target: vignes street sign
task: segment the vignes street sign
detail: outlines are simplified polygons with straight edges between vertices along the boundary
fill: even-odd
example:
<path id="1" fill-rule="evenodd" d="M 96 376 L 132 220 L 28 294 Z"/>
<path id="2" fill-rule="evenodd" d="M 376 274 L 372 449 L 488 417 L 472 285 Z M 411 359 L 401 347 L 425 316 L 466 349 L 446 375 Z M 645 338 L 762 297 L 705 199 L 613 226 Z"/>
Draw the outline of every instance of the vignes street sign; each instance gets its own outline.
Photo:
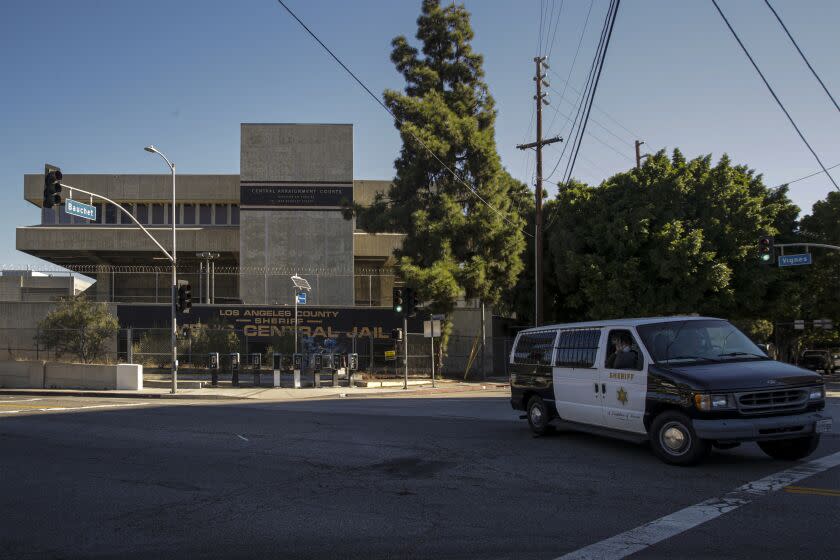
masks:
<path id="1" fill-rule="evenodd" d="M 778 258 L 778 266 L 781 267 L 811 265 L 812 263 L 812 257 L 810 253 L 803 253 L 805 254 L 785 255 L 780 255 Z"/>
<path id="2" fill-rule="evenodd" d="M 96 220 L 96 206 L 81 203 L 73 199 L 69 198 L 65 202 L 65 213 L 81 218 L 91 220 Z"/>
<path id="3" fill-rule="evenodd" d="M 302 291 L 297 294 L 297 302 L 299 305 L 303 305 L 307 304 L 307 292 L 303 291 Z"/>

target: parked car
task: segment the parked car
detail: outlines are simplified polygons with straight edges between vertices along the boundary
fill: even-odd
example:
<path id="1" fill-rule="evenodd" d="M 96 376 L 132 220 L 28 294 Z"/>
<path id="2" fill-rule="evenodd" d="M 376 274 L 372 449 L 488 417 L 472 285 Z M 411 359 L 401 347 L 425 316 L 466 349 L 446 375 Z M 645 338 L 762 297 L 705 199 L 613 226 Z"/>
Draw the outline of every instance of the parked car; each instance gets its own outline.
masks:
<path id="1" fill-rule="evenodd" d="M 772 360 L 726 319 L 697 317 L 666 317 L 614 320 L 541 326 L 519 332 L 510 355 L 511 406 L 524 412 L 532 431 L 540 436 L 548 432 L 554 419 L 590 432 L 648 441 L 656 455 L 669 464 L 684 465 L 700 462 L 713 447 L 726 449 L 754 440 L 766 454 L 778 459 L 795 460 L 808 456 L 817 448 L 821 433 L 832 431 L 832 418 L 825 414 L 825 390 L 822 377 L 814 372 Z"/>
<path id="2" fill-rule="evenodd" d="M 833 374 L 840 368 L 840 354 L 836 351 L 820 349 L 810 349 L 802 352 L 799 361 L 799 365 L 804 368 L 820 373 Z"/>

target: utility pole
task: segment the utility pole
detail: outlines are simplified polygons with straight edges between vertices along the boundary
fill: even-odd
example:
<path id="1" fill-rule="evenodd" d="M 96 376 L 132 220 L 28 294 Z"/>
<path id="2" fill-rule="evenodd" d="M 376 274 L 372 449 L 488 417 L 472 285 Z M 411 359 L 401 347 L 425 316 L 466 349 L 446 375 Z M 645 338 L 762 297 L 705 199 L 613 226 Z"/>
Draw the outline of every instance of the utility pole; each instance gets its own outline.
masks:
<path id="1" fill-rule="evenodd" d="M 640 150 L 641 145 L 642 145 L 646 142 L 635 139 L 635 149 L 636 167 L 638 170 L 641 166 L 641 162 L 642 156 Z"/>
<path id="2" fill-rule="evenodd" d="M 535 326 L 539 326 L 542 322 L 543 292 L 542 269 L 542 200 L 543 196 L 542 181 L 542 146 L 563 141 L 559 136 L 542 140 L 542 104 L 549 105 L 549 101 L 542 91 L 542 85 L 549 87 L 549 83 L 545 80 L 546 74 L 542 71 L 549 68 L 545 56 L 534 58 L 536 73 L 534 79 L 536 83 L 536 94 L 534 98 L 536 102 L 536 141 L 532 143 L 516 145 L 521 150 L 532 148 L 536 148 L 536 164 L 535 209 L 535 308 Z"/>

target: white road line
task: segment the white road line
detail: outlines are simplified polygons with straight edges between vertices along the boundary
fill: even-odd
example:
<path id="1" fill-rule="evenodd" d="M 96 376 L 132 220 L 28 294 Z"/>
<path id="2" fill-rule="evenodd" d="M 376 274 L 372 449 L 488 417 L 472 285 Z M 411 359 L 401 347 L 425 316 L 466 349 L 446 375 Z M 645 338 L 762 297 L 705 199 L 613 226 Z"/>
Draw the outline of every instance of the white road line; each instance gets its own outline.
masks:
<path id="1" fill-rule="evenodd" d="M 686 508 L 615 536 L 606 539 L 560 557 L 556 560 L 613 560 L 621 559 L 732 511 L 757 499 L 799 481 L 840 465 L 840 451 L 809 462 L 744 485 L 721 497 L 711 499 Z"/>
<path id="2" fill-rule="evenodd" d="M 237 438 L 238 437 L 244 441 L 249 441 L 248 439 L 239 434 L 237 434 Z"/>
<path id="3" fill-rule="evenodd" d="M 19 410 L 0 410 L 0 414 L 26 413 L 29 412 L 42 412 L 65 411 L 104 408 L 113 408 L 130 407 L 143 406 L 150 403 L 142 402 L 140 403 L 105 404 L 99 405 L 93 405 L 74 407 L 59 407 L 39 408 L 35 408 Z"/>
<path id="4" fill-rule="evenodd" d="M 45 399 L 39 398 L 30 398 L 28 399 L 20 399 L 4 400 L 0 400 L 0 403 L 11 403 L 24 402 L 28 402 L 44 400 Z"/>

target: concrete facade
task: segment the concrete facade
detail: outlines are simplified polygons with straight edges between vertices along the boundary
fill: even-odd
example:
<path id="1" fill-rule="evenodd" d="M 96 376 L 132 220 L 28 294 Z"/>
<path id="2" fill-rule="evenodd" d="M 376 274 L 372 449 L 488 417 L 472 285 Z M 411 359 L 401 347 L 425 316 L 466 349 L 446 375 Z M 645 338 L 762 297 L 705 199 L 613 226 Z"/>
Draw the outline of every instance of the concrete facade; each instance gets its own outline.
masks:
<path id="1" fill-rule="evenodd" d="M 353 241 L 354 221 L 345 219 L 338 208 L 296 207 L 292 205 L 269 206 L 258 204 L 246 205 L 241 196 L 240 236 L 241 298 L 245 303 L 290 302 L 294 293 L 289 279 L 281 275 L 260 275 L 259 270 L 278 269 L 290 272 L 320 270 L 319 285 L 313 287 L 311 300 L 314 305 L 354 305 L 353 282 L 354 266 Z M 325 185 L 353 185 L 352 125 L 247 124 L 241 126 L 240 176 L 243 190 L 250 184 L 260 184 L 273 189 L 311 189 Z"/>

